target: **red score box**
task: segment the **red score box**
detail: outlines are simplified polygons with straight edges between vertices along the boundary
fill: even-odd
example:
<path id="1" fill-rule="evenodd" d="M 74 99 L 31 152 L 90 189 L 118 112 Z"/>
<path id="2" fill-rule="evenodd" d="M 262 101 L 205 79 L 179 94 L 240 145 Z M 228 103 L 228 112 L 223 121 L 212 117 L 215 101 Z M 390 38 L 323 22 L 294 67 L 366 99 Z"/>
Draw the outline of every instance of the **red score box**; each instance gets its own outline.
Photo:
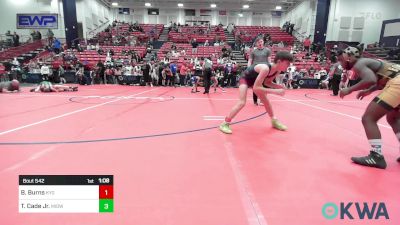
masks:
<path id="1" fill-rule="evenodd" d="M 113 199 L 113 185 L 100 185 L 99 188 L 99 199 Z"/>

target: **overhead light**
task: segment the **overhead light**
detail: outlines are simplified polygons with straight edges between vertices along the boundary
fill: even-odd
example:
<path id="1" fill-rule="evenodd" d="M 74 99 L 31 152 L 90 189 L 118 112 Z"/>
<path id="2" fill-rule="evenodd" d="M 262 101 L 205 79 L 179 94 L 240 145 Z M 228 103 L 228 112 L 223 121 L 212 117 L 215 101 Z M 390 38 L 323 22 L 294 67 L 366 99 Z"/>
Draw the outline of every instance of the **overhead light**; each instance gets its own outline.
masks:
<path id="1" fill-rule="evenodd" d="M 113 2 L 112 5 L 113 6 L 118 6 L 118 3 L 117 2 Z"/>
<path id="2" fill-rule="evenodd" d="M 276 10 L 281 10 L 283 8 L 280 6 L 276 6 Z"/>
<path id="3" fill-rule="evenodd" d="M 243 9 L 248 9 L 249 7 L 249 5 L 243 5 Z"/>
<path id="4" fill-rule="evenodd" d="M 241 13 L 238 14 L 239 17 L 243 17 L 243 14 Z"/>
<path id="5" fill-rule="evenodd" d="M 218 6 L 215 4 L 211 4 L 211 6 L 210 4 L 211 8 L 216 8 Z"/>
<path id="6" fill-rule="evenodd" d="M 184 6 L 183 3 L 178 3 L 178 7 L 183 7 Z"/>
<path id="7" fill-rule="evenodd" d="M 145 3 L 146 8 L 147 7 L 150 7 L 151 5 L 151 3 Z"/>

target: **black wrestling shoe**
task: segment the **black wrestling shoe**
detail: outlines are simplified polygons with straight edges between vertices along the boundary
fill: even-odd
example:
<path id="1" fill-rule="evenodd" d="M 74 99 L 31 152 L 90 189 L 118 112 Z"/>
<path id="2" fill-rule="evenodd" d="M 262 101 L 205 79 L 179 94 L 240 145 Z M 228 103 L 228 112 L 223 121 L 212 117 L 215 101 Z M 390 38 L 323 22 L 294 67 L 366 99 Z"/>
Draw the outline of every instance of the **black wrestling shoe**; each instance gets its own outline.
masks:
<path id="1" fill-rule="evenodd" d="M 76 86 L 77 87 L 72 87 L 73 92 L 74 91 L 78 91 L 78 87 Z"/>
<path id="2" fill-rule="evenodd" d="M 399 162 L 400 164 L 400 156 L 397 160 L 397 162 Z"/>
<path id="3" fill-rule="evenodd" d="M 386 162 L 383 156 L 373 151 L 370 151 L 370 153 L 368 156 L 360 157 L 352 157 L 351 159 L 354 163 L 365 166 L 373 167 L 381 169 L 385 169 L 387 166 Z"/>

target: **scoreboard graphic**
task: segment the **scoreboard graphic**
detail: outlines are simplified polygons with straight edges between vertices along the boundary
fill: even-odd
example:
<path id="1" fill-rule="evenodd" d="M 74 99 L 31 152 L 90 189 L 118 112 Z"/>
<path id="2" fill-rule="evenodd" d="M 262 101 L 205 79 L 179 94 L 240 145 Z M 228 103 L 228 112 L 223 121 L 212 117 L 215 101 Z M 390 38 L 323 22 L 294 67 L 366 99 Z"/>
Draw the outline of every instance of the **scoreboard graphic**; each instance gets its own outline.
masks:
<path id="1" fill-rule="evenodd" d="M 22 213 L 110 213 L 114 212 L 114 202 L 113 179 L 113 175 L 19 175 L 19 212 Z"/>

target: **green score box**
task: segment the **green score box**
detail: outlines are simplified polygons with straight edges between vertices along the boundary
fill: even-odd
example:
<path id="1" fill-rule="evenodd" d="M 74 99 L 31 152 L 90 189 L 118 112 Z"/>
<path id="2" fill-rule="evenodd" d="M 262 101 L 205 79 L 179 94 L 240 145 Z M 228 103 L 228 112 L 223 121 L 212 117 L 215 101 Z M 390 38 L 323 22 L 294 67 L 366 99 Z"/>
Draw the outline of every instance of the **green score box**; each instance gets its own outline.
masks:
<path id="1" fill-rule="evenodd" d="M 99 199 L 99 212 L 102 213 L 109 213 L 114 212 L 114 204 L 113 199 Z"/>

